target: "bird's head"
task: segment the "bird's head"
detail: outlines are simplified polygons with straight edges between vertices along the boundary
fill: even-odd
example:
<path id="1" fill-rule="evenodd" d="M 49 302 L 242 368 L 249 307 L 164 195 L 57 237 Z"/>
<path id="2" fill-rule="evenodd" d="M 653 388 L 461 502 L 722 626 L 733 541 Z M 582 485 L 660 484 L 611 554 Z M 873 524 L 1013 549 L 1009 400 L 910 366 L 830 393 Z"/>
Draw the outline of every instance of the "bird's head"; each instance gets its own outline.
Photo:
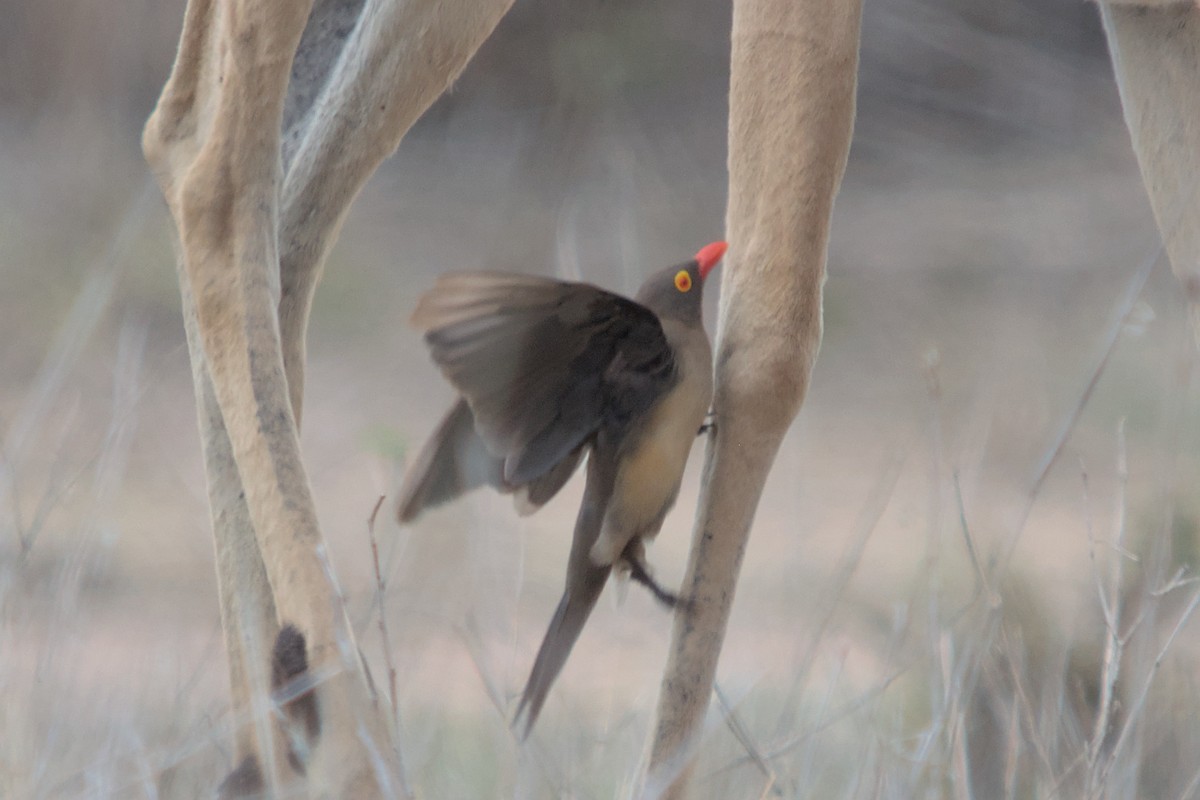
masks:
<path id="1" fill-rule="evenodd" d="M 637 293 L 636 300 L 661 317 L 678 319 L 685 322 L 697 322 L 701 319 L 703 286 L 707 277 L 726 252 L 727 245 L 723 240 L 707 244 L 688 262 L 661 270 L 650 276 L 643 284 Z"/>

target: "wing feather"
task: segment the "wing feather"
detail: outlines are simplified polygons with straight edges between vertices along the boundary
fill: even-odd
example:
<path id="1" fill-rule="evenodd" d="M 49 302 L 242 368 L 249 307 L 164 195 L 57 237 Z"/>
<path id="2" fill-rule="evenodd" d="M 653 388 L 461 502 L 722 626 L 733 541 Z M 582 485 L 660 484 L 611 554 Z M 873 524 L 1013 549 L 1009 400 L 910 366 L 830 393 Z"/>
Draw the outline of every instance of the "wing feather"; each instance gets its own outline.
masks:
<path id="1" fill-rule="evenodd" d="M 643 305 L 587 284 L 569 283 L 550 278 L 507 273 L 475 272 L 443 275 L 418 303 L 411 322 L 423 332 L 433 360 L 470 405 L 478 435 L 491 453 L 504 460 L 504 480 L 516 488 L 547 475 L 572 455 L 577 462 L 580 449 L 601 426 L 623 426 L 651 404 L 675 379 L 672 353 L 657 317 Z M 557 473 L 544 485 L 556 488 L 566 479 Z"/>

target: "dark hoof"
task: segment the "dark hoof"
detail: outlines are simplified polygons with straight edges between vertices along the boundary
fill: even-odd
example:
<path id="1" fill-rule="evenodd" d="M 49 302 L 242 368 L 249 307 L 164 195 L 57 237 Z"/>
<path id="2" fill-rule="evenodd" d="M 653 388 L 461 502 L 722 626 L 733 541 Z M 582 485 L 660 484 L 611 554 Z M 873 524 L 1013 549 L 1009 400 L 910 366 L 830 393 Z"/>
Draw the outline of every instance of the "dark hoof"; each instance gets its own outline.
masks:
<path id="1" fill-rule="evenodd" d="M 246 800 L 263 797 L 264 787 L 262 775 L 256 758 L 252 755 L 248 755 L 242 761 L 222 782 L 218 788 L 216 795 L 219 800 Z"/>
<path id="2" fill-rule="evenodd" d="M 288 623 L 280 630 L 273 650 L 272 669 L 272 685 L 278 703 L 285 716 L 289 743 L 288 761 L 298 772 L 303 773 L 308 754 L 315 745 L 320 733 L 320 719 L 313 687 L 308 671 L 305 636 L 294 626 Z"/>

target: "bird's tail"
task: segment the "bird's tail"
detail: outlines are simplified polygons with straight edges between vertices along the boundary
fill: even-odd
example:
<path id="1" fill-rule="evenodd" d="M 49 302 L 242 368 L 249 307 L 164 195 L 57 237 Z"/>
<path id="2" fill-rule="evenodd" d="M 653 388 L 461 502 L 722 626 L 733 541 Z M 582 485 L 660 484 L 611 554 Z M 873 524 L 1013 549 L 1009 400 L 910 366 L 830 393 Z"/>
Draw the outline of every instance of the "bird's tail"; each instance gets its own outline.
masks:
<path id="1" fill-rule="evenodd" d="M 536 721 L 550 688 L 556 679 L 602 591 L 612 568 L 612 564 L 598 565 L 591 561 L 590 552 L 600 532 L 612 493 L 617 466 L 608 449 L 593 447 L 589 455 L 584 495 L 576 522 L 569 560 L 566 587 L 540 648 L 512 724 L 525 738 Z"/>
<path id="2" fill-rule="evenodd" d="M 514 726 L 523 738 L 527 737 L 538 717 L 550 688 L 558 676 L 584 625 L 604 588 L 611 566 L 593 567 L 583 579 L 568 587 L 562 597 L 539 650 L 514 718 Z"/>

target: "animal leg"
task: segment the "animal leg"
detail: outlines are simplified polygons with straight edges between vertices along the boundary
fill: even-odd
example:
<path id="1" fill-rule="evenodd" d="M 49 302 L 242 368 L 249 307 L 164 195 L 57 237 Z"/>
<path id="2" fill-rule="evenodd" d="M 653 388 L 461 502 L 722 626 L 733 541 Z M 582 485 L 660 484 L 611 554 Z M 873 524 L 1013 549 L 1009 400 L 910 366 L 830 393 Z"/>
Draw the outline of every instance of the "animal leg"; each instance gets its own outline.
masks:
<path id="1" fill-rule="evenodd" d="M 735 0 L 733 13 L 729 138 L 728 254 L 723 271 L 715 364 L 714 410 L 721 423 L 709 439 L 693 543 L 682 591 L 691 604 L 676 617 L 642 797 L 684 797 L 689 768 L 712 690 L 715 669 L 736 586 L 736 580 L 758 500 L 780 442 L 804 398 L 821 336 L 821 293 L 832 204 L 845 167 L 853 121 L 861 3 L 841 0 Z"/>
<path id="2" fill-rule="evenodd" d="M 278 616 L 301 631 L 307 650 L 307 664 L 322 678 L 317 695 L 322 737 L 305 769 L 314 793 L 343 797 L 372 797 L 388 792 L 395 766 L 387 730 L 358 675 L 355 649 L 339 598 L 327 575 L 327 564 L 299 447 L 283 366 L 278 323 L 279 275 L 276 242 L 282 104 L 292 59 L 311 4 L 196 0 L 188 10 L 178 62 L 144 134 L 143 145 L 179 230 L 184 283 L 195 312 L 195 328 L 243 490 L 256 542 L 247 544 L 235 525 L 218 534 L 218 545 L 259 549 Z M 265 636 L 240 654 L 242 671 L 266 670 L 274 642 Z M 277 780 L 278 749 L 266 744 L 276 753 L 266 760 L 268 786 Z M 260 665 L 246 659 L 250 653 L 264 654 Z"/>
<path id="3" fill-rule="evenodd" d="M 1193 331 L 1200 344 L 1200 151 L 1200 25 L 1200 11 L 1192 3 L 1179 3 L 1163 7 L 1130 7 L 1122 5 L 1102 5 L 1102 14 L 1125 118 L 1152 208 L 1172 266 L 1190 303 Z"/>
<path id="4" fill-rule="evenodd" d="M 197 397 L 197 409 L 208 484 L 208 494 L 216 557 L 221 616 L 230 674 L 232 705 L 235 722 L 234 764 L 258 763 L 258 753 L 275 767 L 266 774 L 275 781 L 283 765 L 278 733 L 269 716 L 252 713 L 253 704 L 266 698 L 270 690 L 264 665 L 266 644 L 274 640 L 278 633 L 276 610 L 231 448 L 205 362 L 190 292 L 181 274 L 185 326 Z M 256 725 L 240 724 L 251 717 Z"/>
<path id="5" fill-rule="evenodd" d="M 200 302 L 184 302 L 194 326 L 196 375 L 213 501 L 220 576 L 236 709 L 245 712 L 251 684 L 262 686 L 276 613 L 265 575 L 280 598 L 280 616 L 306 630 L 299 638 L 313 662 L 327 661 L 338 644 L 344 660 L 352 660 L 350 635 L 335 636 L 340 611 L 324 576 L 319 537 L 295 438 L 302 405 L 305 326 L 320 267 L 353 195 L 414 120 L 454 78 L 511 2 L 437 4 L 431 1 L 403 3 L 317 0 L 309 35 L 293 63 L 292 57 L 309 5 L 249 7 L 240 3 L 194 0 L 188 9 L 178 61 L 144 137 L 144 148 L 175 217 L 184 247 L 181 273 L 186 290 L 196 286 Z M 288 99 L 286 174 L 273 174 L 280 157 L 278 112 L 289 65 L 295 69 Z M 352 777 L 357 763 L 336 757 L 337 748 L 325 747 L 325 764 Z M 356 727 L 326 720 L 326 735 L 352 739 Z M 283 235 L 275 253 L 275 193 L 285 186 L 279 226 Z M 305 604 L 294 589 L 322 584 Z M 325 697 L 327 711 L 354 708 Z M 238 732 L 239 754 L 249 748 L 247 732 Z M 235 424 L 220 410 L 243 412 Z M 247 606 L 256 623 L 240 625 Z M 245 388 L 253 381 L 253 402 L 247 403 Z M 264 426 L 246 437 L 256 418 Z M 246 343 L 237 341 L 238 330 L 249 332 Z M 257 542 L 250 534 L 252 518 L 258 528 Z M 251 649 L 238 645 L 254 638 Z"/>
<path id="6" fill-rule="evenodd" d="M 460 74 L 470 59 L 511 5 L 512 0 L 366 0 L 359 22 L 340 46 L 344 53 L 317 53 L 316 58 L 331 62 L 323 86 L 305 115 L 288 134 L 289 156 L 281 190 L 281 211 L 279 219 L 280 264 L 282 285 L 279 318 L 284 360 L 298 418 L 302 388 L 306 329 L 312 298 L 325 258 L 356 195 L 384 158 L 392 154 L 409 128 Z"/>

